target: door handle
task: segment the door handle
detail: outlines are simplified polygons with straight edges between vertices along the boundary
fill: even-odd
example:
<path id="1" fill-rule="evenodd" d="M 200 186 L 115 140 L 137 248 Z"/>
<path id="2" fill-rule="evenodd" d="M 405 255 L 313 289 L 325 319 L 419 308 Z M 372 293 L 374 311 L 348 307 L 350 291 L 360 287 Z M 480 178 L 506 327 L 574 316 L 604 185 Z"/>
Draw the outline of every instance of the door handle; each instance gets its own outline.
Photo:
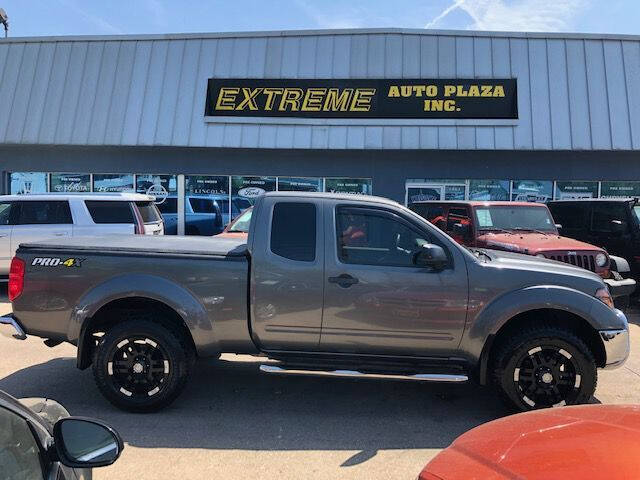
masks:
<path id="1" fill-rule="evenodd" d="M 358 283 L 359 281 L 358 279 L 348 274 L 341 274 L 341 275 L 328 278 L 329 283 L 334 283 L 338 285 L 343 288 L 347 288 L 353 285 Z"/>

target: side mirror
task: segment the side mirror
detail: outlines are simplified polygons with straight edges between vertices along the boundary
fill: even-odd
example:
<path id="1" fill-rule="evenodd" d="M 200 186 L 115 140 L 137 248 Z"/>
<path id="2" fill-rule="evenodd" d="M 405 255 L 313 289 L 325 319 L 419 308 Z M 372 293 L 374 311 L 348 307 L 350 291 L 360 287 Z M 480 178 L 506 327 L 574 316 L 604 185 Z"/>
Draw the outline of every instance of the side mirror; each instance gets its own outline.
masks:
<path id="1" fill-rule="evenodd" d="M 562 225 L 557 223 L 556 222 L 555 226 L 558 231 L 562 230 Z"/>
<path id="2" fill-rule="evenodd" d="M 470 231 L 470 225 L 466 224 L 459 223 L 455 223 L 453 226 L 452 230 L 452 234 L 457 236 L 466 237 L 469 235 Z"/>
<path id="3" fill-rule="evenodd" d="M 56 422 L 54 426 L 54 444 L 60 463 L 72 468 L 92 468 L 110 465 L 118 459 L 124 447 L 121 437 L 113 428 L 97 420 L 79 417 L 66 417 Z"/>
<path id="4" fill-rule="evenodd" d="M 449 260 L 443 248 L 437 245 L 427 243 L 423 243 L 414 256 L 414 264 L 419 267 L 430 267 L 436 270 L 442 270 L 447 265 Z"/>

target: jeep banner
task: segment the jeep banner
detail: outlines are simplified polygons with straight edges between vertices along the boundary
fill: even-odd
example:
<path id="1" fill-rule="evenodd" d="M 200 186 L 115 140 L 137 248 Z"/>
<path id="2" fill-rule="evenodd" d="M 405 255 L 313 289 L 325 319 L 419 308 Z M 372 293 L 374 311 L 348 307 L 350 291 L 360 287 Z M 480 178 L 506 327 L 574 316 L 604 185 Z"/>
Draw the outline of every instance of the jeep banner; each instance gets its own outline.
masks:
<path id="1" fill-rule="evenodd" d="M 205 116 L 332 118 L 400 118 L 423 119 L 433 118 L 448 119 L 518 119 L 516 79 L 312 79 L 229 79 L 211 78 L 208 82 Z"/>

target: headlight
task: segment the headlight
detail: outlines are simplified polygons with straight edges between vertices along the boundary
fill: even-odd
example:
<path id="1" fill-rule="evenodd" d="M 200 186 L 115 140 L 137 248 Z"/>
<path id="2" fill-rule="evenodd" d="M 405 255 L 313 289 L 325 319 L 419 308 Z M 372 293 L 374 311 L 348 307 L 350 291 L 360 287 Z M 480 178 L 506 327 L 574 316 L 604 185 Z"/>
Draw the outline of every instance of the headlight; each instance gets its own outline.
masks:
<path id="1" fill-rule="evenodd" d="M 546 258 L 544 254 L 540 253 L 536 255 L 537 256 L 535 257 Z"/>
<path id="2" fill-rule="evenodd" d="M 608 260 L 606 254 L 602 253 L 596 254 L 595 261 L 597 265 L 597 266 L 602 267 L 606 265 Z"/>
<path id="3" fill-rule="evenodd" d="M 596 299 L 597 298 L 608 306 L 613 309 L 614 307 L 614 303 L 609 291 L 608 287 L 604 287 L 599 289 L 598 289 L 595 294 Z"/>

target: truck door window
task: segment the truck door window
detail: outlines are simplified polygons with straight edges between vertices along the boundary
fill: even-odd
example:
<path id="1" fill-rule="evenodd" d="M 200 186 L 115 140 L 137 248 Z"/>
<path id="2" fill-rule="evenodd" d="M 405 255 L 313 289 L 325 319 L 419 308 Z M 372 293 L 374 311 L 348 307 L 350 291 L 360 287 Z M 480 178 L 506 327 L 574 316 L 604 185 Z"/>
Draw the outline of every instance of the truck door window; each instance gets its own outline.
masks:
<path id="1" fill-rule="evenodd" d="M 315 261 L 316 251 L 316 206 L 312 203 L 281 202 L 274 205 L 271 229 L 270 248 L 272 253 L 291 260 L 309 262 Z"/>
<path id="2" fill-rule="evenodd" d="M 625 206 L 617 203 L 599 202 L 593 204 L 592 225 L 592 230 L 599 232 L 612 232 L 614 228 L 612 221 L 620 221 L 625 229 L 625 233 L 628 232 L 628 221 Z"/>
<path id="3" fill-rule="evenodd" d="M 18 225 L 24 225 L 51 224 L 73 224 L 69 205 L 67 201 L 24 201 L 20 202 L 20 211 L 18 219 Z"/>
<path id="4" fill-rule="evenodd" d="M 420 245 L 426 241 L 426 235 L 411 228 L 397 216 L 382 211 L 377 212 L 373 209 L 345 208 L 338 208 L 337 215 L 337 242 L 338 256 L 341 262 L 351 264 L 414 267 L 414 256 Z"/>

